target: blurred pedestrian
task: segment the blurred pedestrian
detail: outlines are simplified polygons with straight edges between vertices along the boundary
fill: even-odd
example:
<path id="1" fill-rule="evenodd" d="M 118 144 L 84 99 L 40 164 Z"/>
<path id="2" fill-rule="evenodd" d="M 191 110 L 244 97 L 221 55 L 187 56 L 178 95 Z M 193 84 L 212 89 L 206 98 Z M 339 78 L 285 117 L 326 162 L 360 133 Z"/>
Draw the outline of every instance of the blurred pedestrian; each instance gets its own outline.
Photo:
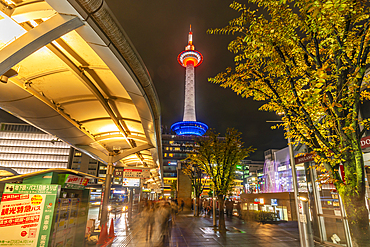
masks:
<path id="1" fill-rule="evenodd" d="M 183 211 L 184 205 L 185 205 L 184 200 L 181 200 L 181 211 Z"/>
<path id="2" fill-rule="evenodd" d="M 238 217 L 241 218 L 241 204 L 239 200 L 236 205 L 236 209 L 238 213 Z"/>
<path id="3" fill-rule="evenodd" d="M 153 232 L 154 222 L 155 224 L 154 210 L 154 206 L 152 202 L 150 201 L 148 201 L 148 202 L 142 213 L 143 220 L 146 237 L 146 241 L 148 241 L 148 238 L 151 242 Z"/>
<path id="4" fill-rule="evenodd" d="M 229 199 L 225 202 L 226 206 L 225 204 L 226 208 L 226 214 L 228 217 L 232 217 L 233 206 L 233 202 Z"/>
<path id="5" fill-rule="evenodd" d="M 175 221 L 175 217 L 178 212 L 178 208 L 177 204 L 173 201 L 171 201 L 171 206 L 170 204 L 171 208 L 171 217 L 173 222 Z"/>
<path id="6" fill-rule="evenodd" d="M 158 210 L 159 212 L 157 215 L 158 222 L 159 226 L 160 234 L 160 243 L 164 244 L 162 245 L 164 246 L 168 246 L 170 237 L 171 227 L 172 229 L 171 214 L 171 206 L 169 202 L 165 202 Z"/>

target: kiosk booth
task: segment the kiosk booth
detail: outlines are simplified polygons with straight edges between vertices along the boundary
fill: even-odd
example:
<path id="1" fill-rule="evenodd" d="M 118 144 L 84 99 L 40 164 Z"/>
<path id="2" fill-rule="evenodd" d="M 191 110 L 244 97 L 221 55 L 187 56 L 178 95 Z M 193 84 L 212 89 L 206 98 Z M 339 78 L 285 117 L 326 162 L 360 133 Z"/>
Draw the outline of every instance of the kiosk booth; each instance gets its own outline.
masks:
<path id="1" fill-rule="evenodd" d="M 90 191 L 85 187 L 90 179 L 96 177 L 83 173 L 67 169 L 48 169 L 43 171 L 0 179 L 0 183 L 4 184 L 4 188 L 1 192 L 0 217 L 0 246 L 41 246 L 62 247 L 84 246 L 85 232 L 88 214 Z"/>

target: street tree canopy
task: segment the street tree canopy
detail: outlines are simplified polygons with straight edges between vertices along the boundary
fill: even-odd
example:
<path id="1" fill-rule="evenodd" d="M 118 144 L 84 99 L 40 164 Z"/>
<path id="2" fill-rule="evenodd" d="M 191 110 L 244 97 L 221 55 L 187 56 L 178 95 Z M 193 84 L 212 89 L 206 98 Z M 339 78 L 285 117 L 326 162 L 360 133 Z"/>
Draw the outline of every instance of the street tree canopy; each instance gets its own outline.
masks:
<path id="1" fill-rule="evenodd" d="M 223 205 L 226 195 L 231 191 L 234 184 L 234 177 L 237 165 L 239 165 L 241 161 L 251 153 L 255 151 L 253 147 L 244 148 L 240 132 L 232 128 L 228 128 L 226 131 L 225 137 L 220 137 L 220 134 L 215 132 L 214 130 L 210 130 L 207 132 L 205 137 L 201 137 L 197 139 L 197 144 L 195 147 L 194 153 L 188 156 L 189 162 L 194 166 L 200 167 L 210 178 L 211 182 L 211 186 L 220 204 L 220 214 L 219 229 L 225 229 L 225 224 L 223 210 Z"/>
<path id="2" fill-rule="evenodd" d="M 370 26 L 368 1 L 336 0 L 282 0 L 278 1 L 264 0 L 249 0 L 249 6 L 255 6 L 253 10 L 242 4 L 234 2 L 229 6 L 239 12 L 240 16 L 230 21 L 226 27 L 207 30 L 211 34 L 232 34 L 237 36 L 229 45 L 228 49 L 235 54 L 235 67 L 229 69 L 208 80 L 223 87 L 228 87 L 243 97 L 266 102 L 260 109 L 284 114 L 283 120 L 285 128 L 290 127 L 290 137 L 297 142 L 305 143 L 316 155 L 315 160 L 322 170 L 328 172 L 344 202 L 349 221 L 354 244 L 360 246 L 363 241 L 369 241 L 368 230 L 369 226 L 368 215 L 365 204 L 365 181 L 364 164 L 360 142 L 361 137 L 369 127 L 369 119 L 360 118 L 360 104 L 370 98 L 369 87 L 366 71 L 369 66 L 370 37 L 369 24 Z M 341 164 L 344 168 L 344 178 L 338 171 Z"/>

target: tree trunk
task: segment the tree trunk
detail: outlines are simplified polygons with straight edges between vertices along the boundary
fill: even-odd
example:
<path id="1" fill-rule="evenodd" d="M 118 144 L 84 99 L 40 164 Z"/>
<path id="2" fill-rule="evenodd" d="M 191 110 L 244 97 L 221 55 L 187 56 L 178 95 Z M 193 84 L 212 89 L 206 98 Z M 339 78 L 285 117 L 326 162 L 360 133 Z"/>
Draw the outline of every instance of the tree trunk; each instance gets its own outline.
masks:
<path id="1" fill-rule="evenodd" d="M 354 247 L 368 246 L 370 242 L 369 220 L 369 216 L 365 200 L 365 178 L 364 163 L 361 149 L 359 148 L 352 153 L 348 153 L 347 157 L 347 161 L 343 163 L 345 172 L 344 183 L 346 184 L 337 184 L 336 187 L 342 199 L 347 216 L 349 226 Z"/>
<path id="2" fill-rule="evenodd" d="M 224 210 L 224 197 L 222 196 L 218 196 L 219 208 L 219 230 L 221 231 L 225 231 L 226 229 L 225 223 Z"/>
<path id="3" fill-rule="evenodd" d="M 351 195 L 345 193 L 346 195 L 341 194 L 346 212 L 347 216 L 352 239 L 353 243 L 353 246 L 358 247 L 367 246 L 370 242 L 369 221 L 369 217 L 368 212 L 366 206 L 364 197 L 350 191 Z"/>
<path id="4" fill-rule="evenodd" d="M 196 207 L 195 216 L 199 216 L 199 196 L 196 196 Z"/>

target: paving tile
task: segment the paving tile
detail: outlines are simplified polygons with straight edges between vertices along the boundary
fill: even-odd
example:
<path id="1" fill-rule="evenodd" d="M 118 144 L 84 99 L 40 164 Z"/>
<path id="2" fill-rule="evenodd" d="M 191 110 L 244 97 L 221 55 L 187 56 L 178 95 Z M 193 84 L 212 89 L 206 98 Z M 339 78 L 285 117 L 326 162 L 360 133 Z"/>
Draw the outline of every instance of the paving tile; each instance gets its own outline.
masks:
<path id="1" fill-rule="evenodd" d="M 209 247 L 231 246 L 236 247 L 240 246 L 247 247 L 299 247 L 297 223 L 293 222 L 288 222 L 287 224 L 275 225 L 264 224 L 264 225 L 253 222 L 246 222 L 236 218 L 226 219 L 226 225 L 229 230 L 225 233 L 214 231 L 212 225 L 212 218 L 196 217 L 184 214 L 178 215 L 171 231 L 171 238 L 169 242 L 169 247 L 189 247 L 193 246 L 198 247 L 202 246 Z M 116 227 L 117 238 L 111 247 L 124 247 L 128 246 L 145 247 L 159 246 L 159 240 L 158 236 L 160 235 L 158 226 L 156 225 L 153 234 L 152 244 L 145 241 L 145 229 L 142 225 L 130 226 L 130 230 L 126 230 L 125 226 Z M 117 219 L 116 224 L 120 221 Z M 125 243 L 123 246 L 121 243 Z"/>

